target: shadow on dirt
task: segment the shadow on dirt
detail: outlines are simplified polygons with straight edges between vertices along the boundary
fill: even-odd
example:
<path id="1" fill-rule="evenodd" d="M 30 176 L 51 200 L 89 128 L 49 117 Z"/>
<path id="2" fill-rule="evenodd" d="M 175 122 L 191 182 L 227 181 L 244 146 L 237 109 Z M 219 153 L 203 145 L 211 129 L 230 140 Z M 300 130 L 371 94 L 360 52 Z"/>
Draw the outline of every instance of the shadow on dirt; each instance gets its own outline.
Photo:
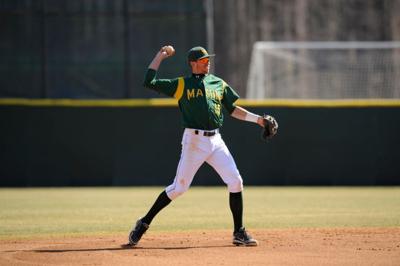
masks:
<path id="1" fill-rule="evenodd" d="M 23 251 L 27 252 L 46 253 L 54 253 L 75 252 L 90 252 L 107 251 L 130 250 L 180 250 L 197 249 L 220 248 L 231 248 L 236 246 L 230 245 L 221 245 L 199 246 L 193 246 L 171 247 L 128 247 L 121 245 L 123 246 L 117 247 L 100 248 L 96 248 L 84 249 L 86 248 L 78 249 L 51 249 L 29 250 L 17 250 L 13 251 L 9 250 L 8 252 Z"/>

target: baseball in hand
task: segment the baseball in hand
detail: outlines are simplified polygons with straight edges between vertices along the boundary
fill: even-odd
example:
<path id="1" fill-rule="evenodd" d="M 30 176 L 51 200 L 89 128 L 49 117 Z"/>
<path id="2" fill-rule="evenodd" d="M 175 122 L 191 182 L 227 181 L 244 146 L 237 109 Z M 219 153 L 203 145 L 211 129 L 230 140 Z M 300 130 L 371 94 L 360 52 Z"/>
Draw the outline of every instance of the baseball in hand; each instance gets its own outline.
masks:
<path id="1" fill-rule="evenodd" d="M 164 47 L 164 51 L 166 52 L 168 56 L 172 56 L 175 52 L 175 49 L 171 46 L 169 45 Z"/>

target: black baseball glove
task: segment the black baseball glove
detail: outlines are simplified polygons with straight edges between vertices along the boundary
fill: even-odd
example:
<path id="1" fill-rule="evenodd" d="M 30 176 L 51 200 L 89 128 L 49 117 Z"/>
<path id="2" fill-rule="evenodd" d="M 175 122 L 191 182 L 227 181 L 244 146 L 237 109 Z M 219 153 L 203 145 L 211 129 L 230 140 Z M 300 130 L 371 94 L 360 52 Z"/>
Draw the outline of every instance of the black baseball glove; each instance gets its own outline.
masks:
<path id="1" fill-rule="evenodd" d="M 263 117 L 264 129 L 263 127 L 261 138 L 265 141 L 269 140 L 277 134 L 278 124 L 276 120 L 271 116 L 264 114 Z"/>

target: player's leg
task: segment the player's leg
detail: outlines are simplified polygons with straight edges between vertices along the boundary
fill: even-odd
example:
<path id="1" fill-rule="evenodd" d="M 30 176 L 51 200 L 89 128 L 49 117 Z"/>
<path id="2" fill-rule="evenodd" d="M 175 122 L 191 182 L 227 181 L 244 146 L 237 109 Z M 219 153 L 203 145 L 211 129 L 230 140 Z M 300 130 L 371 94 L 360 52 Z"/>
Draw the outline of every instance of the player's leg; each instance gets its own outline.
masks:
<path id="1" fill-rule="evenodd" d="M 207 163 L 211 165 L 217 172 L 226 184 L 227 184 L 229 193 L 229 203 L 233 218 L 234 224 L 233 243 L 237 245 L 255 246 L 259 243 L 248 234 L 243 226 L 243 197 L 242 199 L 243 182 L 234 160 L 226 145 L 220 137 L 214 141 L 217 142 L 217 147 L 212 154 L 207 160 Z"/>
<path id="2" fill-rule="evenodd" d="M 129 242 L 126 246 L 135 246 L 140 240 L 143 235 L 148 229 L 153 218 L 164 208 L 168 205 L 171 201 L 164 190 L 158 197 L 148 212 L 144 217 L 138 219 L 134 227 L 131 231 L 128 237 Z"/>
<path id="3" fill-rule="evenodd" d="M 242 198 L 243 182 L 234 160 L 228 149 L 225 144 L 220 144 L 216 150 L 213 153 L 207 160 L 208 164 L 213 167 L 223 180 L 226 185 L 227 183 L 229 194 L 229 203 L 233 218 L 234 226 L 234 231 L 238 231 L 243 225 L 242 221 L 243 211 L 243 202 Z"/>
<path id="4" fill-rule="evenodd" d="M 188 190 L 195 174 L 199 168 L 204 162 L 207 155 L 202 151 L 193 152 L 193 147 L 185 145 L 182 150 L 181 157 L 177 169 L 176 175 L 172 184 L 170 185 L 160 194 L 155 202 L 148 212 L 141 220 L 147 224 L 150 225 L 155 216 L 173 200 Z"/>
<path id="5" fill-rule="evenodd" d="M 173 200 L 184 193 L 188 190 L 193 180 L 194 176 L 200 167 L 205 161 L 211 152 L 211 145 L 209 141 L 203 136 L 194 135 L 191 133 L 185 133 L 182 142 L 182 150 L 180 160 L 177 168 L 176 175 L 172 184 L 169 185 L 165 190 L 169 198 Z"/>
<path id="6" fill-rule="evenodd" d="M 201 165 L 204 161 L 206 155 L 201 151 L 195 151 L 193 147 L 183 142 L 182 147 L 181 156 L 178 165 L 175 177 L 173 183 L 166 188 L 158 197 L 146 215 L 142 219 L 142 221 L 149 225 L 157 214 L 164 208 L 174 199 L 185 192 L 189 187 L 192 181 L 195 174 Z"/>
<path id="7" fill-rule="evenodd" d="M 174 199 L 185 192 L 189 187 L 192 181 L 195 174 L 199 168 L 204 162 L 209 152 L 204 145 L 194 145 L 195 140 L 189 133 L 185 133 L 182 140 L 182 147 L 181 156 L 178 165 L 175 178 L 172 184 L 170 185 L 160 194 L 150 210 L 142 219 L 142 221 L 149 225 L 157 214 L 160 211 L 170 203 Z"/>
<path id="8" fill-rule="evenodd" d="M 188 190 L 195 174 L 199 168 L 204 162 L 211 150 L 209 143 L 199 141 L 198 136 L 193 136 L 185 132 L 182 142 L 182 151 L 175 178 L 172 184 L 167 187 L 158 197 L 146 215 L 138 220 L 134 228 L 129 235 L 129 246 L 136 246 L 142 236 L 147 230 L 154 217 L 174 199 Z"/>

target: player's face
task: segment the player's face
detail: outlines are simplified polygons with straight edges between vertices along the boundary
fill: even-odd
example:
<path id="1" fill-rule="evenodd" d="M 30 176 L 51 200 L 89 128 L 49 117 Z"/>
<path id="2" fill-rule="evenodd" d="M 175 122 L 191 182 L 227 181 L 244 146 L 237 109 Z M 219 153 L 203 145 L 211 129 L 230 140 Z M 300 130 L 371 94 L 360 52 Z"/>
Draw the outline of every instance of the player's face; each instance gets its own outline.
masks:
<path id="1" fill-rule="evenodd" d="M 192 72 L 196 74 L 205 74 L 209 73 L 210 67 L 210 62 L 209 58 L 203 58 L 194 62 L 194 64 L 192 64 Z"/>

